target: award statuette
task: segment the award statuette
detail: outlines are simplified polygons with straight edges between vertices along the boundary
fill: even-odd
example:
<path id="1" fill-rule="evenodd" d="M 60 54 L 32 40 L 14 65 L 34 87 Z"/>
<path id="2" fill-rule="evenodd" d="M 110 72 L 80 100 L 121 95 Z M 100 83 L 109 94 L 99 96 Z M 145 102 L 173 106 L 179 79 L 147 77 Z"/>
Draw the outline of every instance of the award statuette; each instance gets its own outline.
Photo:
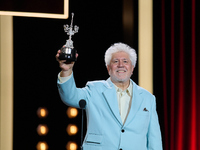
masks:
<path id="1" fill-rule="evenodd" d="M 61 51 L 59 58 L 61 60 L 66 60 L 66 62 L 71 62 L 76 61 L 76 50 L 73 46 L 73 41 L 71 40 L 72 36 L 73 35 L 78 32 L 79 27 L 75 25 L 74 27 L 74 31 L 73 28 L 73 21 L 74 13 L 72 13 L 72 16 L 70 28 L 69 25 L 64 25 L 64 30 L 67 34 L 68 36 L 69 34 L 69 38 L 70 39 L 66 40 L 66 44 L 60 49 Z"/>

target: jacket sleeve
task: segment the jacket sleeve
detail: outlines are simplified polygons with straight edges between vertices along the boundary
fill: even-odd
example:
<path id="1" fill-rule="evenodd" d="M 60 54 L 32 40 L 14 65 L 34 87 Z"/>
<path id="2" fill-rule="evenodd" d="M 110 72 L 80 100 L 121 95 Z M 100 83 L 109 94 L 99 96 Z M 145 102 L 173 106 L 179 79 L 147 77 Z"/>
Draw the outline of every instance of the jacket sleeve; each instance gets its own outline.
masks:
<path id="1" fill-rule="evenodd" d="M 90 95 L 90 92 L 89 87 L 81 88 L 77 88 L 75 82 L 73 75 L 72 76 L 70 79 L 63 83 L 60 83 L 58 79 L 57 84 L 58 89 L 61 99 L 66 105 L 78 108 L 80 108 L 79 105 L 79 101 L 82 99 L 86 100 L 86 104 L 87 103 L 89 95 Z"/>
<path id="2" fill-rule="evenodd" d="M 156 103 L 155 96 L 153 96 L 153 102 L 151 110 L 150 122 L 147 136 L 147 146 L 148 150 L 160 150 L 164 149 L 162 147 L 162 141 L 160 127 L 158 119 L 158 117 L 156 109 Z"/>

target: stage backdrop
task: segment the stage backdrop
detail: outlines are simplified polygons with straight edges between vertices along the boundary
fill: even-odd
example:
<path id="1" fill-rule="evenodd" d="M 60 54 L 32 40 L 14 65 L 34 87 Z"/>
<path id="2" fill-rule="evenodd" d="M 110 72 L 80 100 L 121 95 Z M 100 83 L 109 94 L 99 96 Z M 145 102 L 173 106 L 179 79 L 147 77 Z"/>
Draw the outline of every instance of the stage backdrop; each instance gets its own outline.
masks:
<path id="1" fill-rule="evenodd" d="M 196 150 L 200 149 L 200 145 L 198 141 L 200 133 L 200 125 L 198 109 L 200 105 L 199 90 L 200 92 L 200 78 L 200 68 L 198 64 L 200 60 L 199 29 L 200 19 L 198 11 L 200 6 L 198 1 L 192 0 L 164 0 L 160 1 L 154 1 L 154 26 L 153 30 L 154 44 L 154 93 L 157 99 L 157 108 L 163 136 L 164 150 Z M 66 126 L 70 122 L 66 115 L 66 111 L 67 107 L 61 102 L 57 91 L 56 84 L 57 74 L 60 70 L 55 59 L 56 51 L 64 44 L 67 37 L 63 30 L 63 25 L 70 22 L 67 20 L 50 20 L 34 18 L 14 17 L 14 138 L 14 150 L 23 149 L 34 149 L 39 140 L 48 141 L 49 146 L 53 149 L 64 149 L 67 141 L 72 140 L 80 141 L 79 136 L 69 137 L 66 132 Z M 74 73 L 78 87 L 82 87 L 90 80 L 106 79 L 108 77 L 103 58 L 105 51 L 112 43 L 116 42 L 123 41 L 122 12 L 122 1 L 108 1 L 105 3 L 97 1 L 76 1 L 70 1 L 70 13 L 75 12 L 74 24 L 80 27 L 79 33 L 73 36 L 74 44 L 78 51 L 79 56 L 74 69 Z M 36 129 L 39 123 L 46 123 L 49 128 L 49 132 L 47 136 L 42 137 L 38 136 Z M 36 114 L 36 110 L 42 106 L 48 107 L 49 113 L 47 119 L 39 119 Z M 133 78 L 137 83 L 137 74 L 134 74 Z M 80 121 L 72 120 L 71 121 L 80 125 Z M 137 44 L 133 43 L 134 47 L 137 51 Z M 80 135 L 80 129 L 78 134 Z"/>
<path id="2" fill-rule="evenodd" d="M 14 134 L 13 138 L 14 143 L 13 150 L 32 149 L 36 149 L 36 146 L 39 141 L 46 141 L 50 149 L 56 150 L 60 150 L 64 149 L 68 141 L 76 141 L 80 147 L 80 142 L 81 112 L 76 119 L 69 119 L 66 114 L 67 107 L 60 99 L 57 88 L 57 76 L 60 70 L 59 65 L 55 58 L 58 49 L 59 49 L 65 44 L 68 37 L 64 31 L 63 26 L 65 24 L 70 24 L 70 18 L 65 20 L 57 19 L 34 18 L 18 17 L 14 17 L 14 100 Z M 104 61 L 104 54 L 107 48 L 116 42 L 123 42 L 122 8 L 122 0 L 107 1 L 104 3 L 101 1 L 85 1 L 71 0 L 69 3 L 69 18 L 72 12 L 74 12 L 74 25 L 79 25 L 79 32 L 75 34 L 72 38 L 74 42 L 74 47 L 77 49 L 79 56 L 74 68 L 74 74 L 76 81 L 78 87 L 83 87 L 88 82 L 86 81 L 107 79 L 109 77 L 106 68 Z M 79 128 L 77 135 L 73 136 L 69 136 L 66 131 L 66 126 L 71 123 L 77 124 Z M 50 130 L 46 136 L 38 136 L 36 129 L 39 124 L 46 124 Z M 47 118 L 42 119 L 37 116 L 36 112 L 39 107 L 46 107 L 49 112 Z M 133 78 L 137 83 L 137 72 L 135 72 Z M 137 41 L 132 44 L 137 46 Z"/>
<path id="3" fill-rule="evenodd" d="M 200 105 L 200 66 L 199 68 L 200 60 L 200 47 L 199 42 L 200 38 L 199 25 L 200 16 L 199 9 L 199 1 L 193 0 L 164 0 L 160 1 L 154 1 L 154 92 L 159 98 L 163 100 L 163 113 L 161 119 L 164 129 L 163 127 L 164 150 L 200 150 L 200 143 L 198 139 L 200 138 L 200 123 L 199 119 L 200 115 L 198 108 Z"/>

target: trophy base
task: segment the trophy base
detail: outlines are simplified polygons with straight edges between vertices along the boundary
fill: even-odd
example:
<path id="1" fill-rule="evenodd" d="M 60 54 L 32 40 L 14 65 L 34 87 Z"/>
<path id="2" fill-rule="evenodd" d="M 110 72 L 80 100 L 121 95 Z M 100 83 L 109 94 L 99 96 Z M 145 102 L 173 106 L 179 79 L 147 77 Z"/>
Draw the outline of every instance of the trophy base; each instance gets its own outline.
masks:
<path id="1" fill-rule="evenodd" d="M 62 60 L 66 60 L 66 62 L 71 62 L 76 61 L 76 49 L 70 49 L 70 53 L 68 52 L 69 50 L 69 48 L 63 47 L 61 49 L 61 54 L 60 52 L 59 59 Z"/>

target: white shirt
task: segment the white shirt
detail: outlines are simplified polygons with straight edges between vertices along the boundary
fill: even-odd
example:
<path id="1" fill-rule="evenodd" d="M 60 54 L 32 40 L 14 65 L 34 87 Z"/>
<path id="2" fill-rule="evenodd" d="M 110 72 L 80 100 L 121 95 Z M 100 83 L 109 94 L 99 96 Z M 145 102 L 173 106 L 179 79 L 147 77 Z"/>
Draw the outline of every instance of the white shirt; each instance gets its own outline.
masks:
<path id="1" fill-rule="evenodd" d="M 132 99 L 132 95 L 133 85 L 131 81 L 130 82 L 129 87 L 127 89 L 123 91 L 123 90 L 119 88 L 115 85 L 117 96 L 118 103 L 119 107 L 119 110 L 123 124 L 124 124 L 129 113 L 131 106 Z"/>
<path id="2" fill-rule="evenodd" d="M 114 83 L 114 85 L 116 89 L 116 91 L 118 103 L 120 115 L 123 123 L 124 124 L 129 113 L 131 106 L 132 99 L 133 83 L 130 81 L 129 87 L 126 90 L 122 91 L 122 89 L 118 88 Z M 70 76 L 66 77 L 60 77 L 60 73 L 58 74 L 58 78 L 60 82 L 60 83 L 64 83 L 65 82 L 71 78 L 72 74 Z"/>

